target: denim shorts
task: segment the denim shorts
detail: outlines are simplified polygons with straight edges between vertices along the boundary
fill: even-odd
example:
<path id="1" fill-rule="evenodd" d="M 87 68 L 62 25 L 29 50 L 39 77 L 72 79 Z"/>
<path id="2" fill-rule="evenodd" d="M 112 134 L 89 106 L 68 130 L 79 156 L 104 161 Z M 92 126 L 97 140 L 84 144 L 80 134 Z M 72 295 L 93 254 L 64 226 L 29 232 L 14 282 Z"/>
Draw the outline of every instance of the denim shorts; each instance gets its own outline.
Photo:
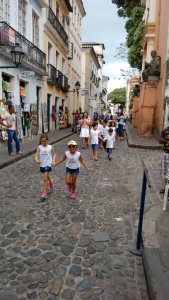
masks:
<path id="1" fill-rule="evenodd" d="M 98 144 L 92 144 L 92 149 L 93 151 L 97 151 L 98 149 Z"/>
<path id="2" fill-rule="evenodd" d="M 52 171 L 52 168 L 49 166 L 45 166 L 47 167 L 40 167 L 40 171 L 41 173 L 50 172 Z"/>
<path id="3" fill-rule="evenodd" d="M 66 170 L 65 174 L 74 174 L 78 175 L 79 173 L 79 168 L 75 169 L 71 169 L 67 167 L 66 166 Z"/>
<path id="4" fill-rule="evenodd" d="M 112 148 L 106 148 L 107 154 L 111 154 L 112 152 Z"/>

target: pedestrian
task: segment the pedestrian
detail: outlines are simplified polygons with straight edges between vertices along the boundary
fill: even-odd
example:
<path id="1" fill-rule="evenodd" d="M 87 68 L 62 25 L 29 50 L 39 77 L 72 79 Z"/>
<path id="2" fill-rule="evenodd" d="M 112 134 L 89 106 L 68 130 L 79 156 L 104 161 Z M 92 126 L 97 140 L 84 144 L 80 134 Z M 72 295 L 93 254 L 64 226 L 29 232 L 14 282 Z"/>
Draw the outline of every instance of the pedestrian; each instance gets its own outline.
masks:
<path id="1" fill-rule="evenodd" d="M 92 151 L 93 155 L 92 157 L 96 162 L 98 159 L 98 148 L 99 138 L 101 138 L 99 129 L 98 128 L 98 123 L 99 122 L 95 121 L 92 123 L 92 127 L 90 131 L 90 138 L 92 147 Z"/>
<path id="2" fill-rule="evenodd" d="M 1 121 L 6 121 L 6 122 L 8 126 L 7 132 L 8 136 L 8 153 L 10 156 L 14 156 L 15 154 L 13 151 L 12 141 L 14 140 L 15 141 L 16 149 L 16 154 L 23 154 L 22 153 L 20 150 L 20 142 L 18 137 L 17 122 L 16 118 L 15 109 L 13 105 L 11 104 L 9 104 L 8 108 L 8 112 L 5 114 L 3 118 L 1 118 Z"/>
<path id="3" fill-rule="evenodd" d="M 103 128 L 102 121 L 103 123 L 102 119 L 99 119 L 98 127 L 99 131 L 99 136 L 102 136 L 100 137 L 99 138 L 99 143 L 98 147 L 101 147 L 103 150 L 103 142 L 101 138 L 102 137 L 103 139 Z"/>
<path id="4" fill-rule="evenodd" d="M 103 120 L 103 126 L 102 130 L 103 136 L 103 150 L 107 149 L 106 148 L 106 141 L 105 143 L 104 139 L 107 135 L 109 127 L 107 125 L 107 120 L 105 120 L 107 119 Z"/>
<path id="5" fill-rule="evenodd" d="M 120 115 L 120 116 L 118 124 L 118 129 L 119 139 L 122 140 L 124 139 L 124 135 L 123 131 L 125 122 L 125 118 L 122 112 Z"/>
<path id="6" fill-rule="evenodd" d="M 160 135 L 159 143 L 162 144 L 163 144 L 163 153 L 161 161 L 161 174 L 165 185 L 167 182 L 167 177 L 169 174 L 169 126 L 167 126 L 167 127 L 163 129 Z M 165 188 L 162 188 L 160 191 L 160 193 L 164 193 L 165 192 Z"/>
<path id="7" fill-rule="evenodd" d="M 106 149 L 109 161 L 111 161 L 112 155 L 112 150 L 114 147 L 114 137 L 113 130 L 114 129 L 110 128 L 109 127 L 108 132 L 105 138 L 104 137 L 104 142 L 106 142 Z"/>
<path id="8" fill-rule="evenodd" d="M 79 175 L 79 171 L 80 165 L 81 163 L 89 172 L 93 170 L 89 167 L 87 165 L 83 159 L 83 158 L 80 152 L 78 151 L 77 150 L 77 145 L 76 141 L 72 140 L 68 143 L 68 146 L 69 150 L 65 152 L 65 153 L 62 158 L 62 159 L 55 163 L 55 166 L 66 161 L 66 176 L 65 176 L 67 188 L 70 193 L 69 197 L 72 199 L 74 199 L 76 198 L 76 194 L 75 192 L 76 188 L 76 184 L 77 176 Z"/>
<path id="9" fill-rule="evenodd" d="M 84 147 L 88 146 L 89 142 L 88 140 L 89 138 L 89 126 L 91 123 L 90 119 L 88 115 L 88 112 L 84 112 L 83 118 L 81 119 L 80 124 L 81 129 L 80 136 L 82 139 L 82 148 L 86 148 Z"/>
<path id="10" fill-rule="evenodd" d="M 50 175 L 49 173 L 53 170 L 52 169 L 51 167 L 55 165 L 56 161 L 56 153 L 51 145 L 48 144 L 48 135 L 46 134 L 42 134 L 40 138 L 40 141 L 35 154 L 35 159 L 36 163 L 40 164 L 40 171 L 43 175 L 43 182 L 44 182 L 42 195 L 41 196 L 43 200 L 45 200 L 47 196 L 48 190 L 48 185 L 49 185 L 51 190 L 55 189 L 54 188 L 54 185 L 53 180 Z"/>
<path id="11" fill-rule="evenodd" d="M 112 128 L 113 132 L 113 138 L 114 136 L 113 144 L 113 148 L 114 150 L 114 145 L 116 137 L 116 125 L 114 120 L 112 120 L 109 124 L 109 129 Z"/>

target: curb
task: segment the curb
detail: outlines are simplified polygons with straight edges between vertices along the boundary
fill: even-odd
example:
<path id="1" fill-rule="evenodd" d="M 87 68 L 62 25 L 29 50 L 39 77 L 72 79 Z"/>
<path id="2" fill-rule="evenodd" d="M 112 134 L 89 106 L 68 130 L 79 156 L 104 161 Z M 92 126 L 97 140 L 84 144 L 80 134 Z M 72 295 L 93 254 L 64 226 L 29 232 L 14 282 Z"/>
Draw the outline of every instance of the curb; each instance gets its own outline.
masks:
<path id="1" fill-rule="evenodd" d="M 157 219 L 163 215 L 162 207 L 162 203 L 159 203 L 151 208 L 145 215 L 144 223 L 143 236 L 143 253 L 142 257 L 144 269 L 147 285 L 148 294 L 150 300 L 164 300 L 168 299 L 169 292 L 169 288 L 168 281 L 169 273 L 165 264 L 165 254 L 161 248 L 158 236 Z"/>
<path id="2" fill-rule="evenodd" d="M 135 144 L 132 139 L 128 128 L 126 126 L 126 134 L 128 146 L 131 148 L 147 149 L 154 150 L 161 150 L 162 146 L 158 145 L 160 146 L 145 145 L 141 144 Z"/>
<path id="3" fill-rule="evenodd" d="M 19 156 L 10 161 L 5 162 L 1 164 L 0 165 L 0 170 L 8 166 L 21 160 L 35 153 L 36 151 L 36 149 L 33 149 L 22 155 L 17 155 Z M 73 135 L 75 133 L 69 133 L 71 134 L 65 135 L 65 136 L 58 139 L 49 143 L 52 145 L 67 138 L 68 137 Z"/>

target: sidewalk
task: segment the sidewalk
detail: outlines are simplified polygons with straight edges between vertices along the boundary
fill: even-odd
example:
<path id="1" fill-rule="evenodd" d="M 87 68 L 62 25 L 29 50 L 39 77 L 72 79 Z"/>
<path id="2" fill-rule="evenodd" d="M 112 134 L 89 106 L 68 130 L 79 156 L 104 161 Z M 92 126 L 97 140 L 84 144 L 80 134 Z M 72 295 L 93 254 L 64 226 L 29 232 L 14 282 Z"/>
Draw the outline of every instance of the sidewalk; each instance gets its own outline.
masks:
<path id="1" fill-rule="evenodd" d="M 169 300 L 169 231 L 168 233 L 169 225 L 169 203 L 168 203 L 166 212 L 162 210 L 163 202 L 163 195 L 161 195 L 157 189 L 157 193 L 152 195 L 152 196 L 157 198 L 157 204 L 149 204 L 151 208 L 147 212 L 145 208 L 143 227 L 143 261 L 147 283 L 150 300 Z M 127 124 L 126 133 L 129 147 L 147 149 L 155 150 L 161 148 L 158 142 L 153 138 L 149 139 L 139 137 L 137 133 L 137 129 L 131 128 L 131 124 Z M 145 200 L 149 200 L 148 194 Z M 153 185 L 156 187 L 153 181 Z M 161 181 L 161 178 L 158 179 Z"/>
<path id="2" fill-rule="evenodd" d="M 130 147 L 137 148 L 148 149 L 152 149 L 156 150 L 161 149 L 161 145 L 159 143 L 154 137 L 150 138 L 140 137 L 137 132 L 137 128 L 132 128 L 130 123 L 128 122 L 126 125 L 126 131 L 128 143 L 129 148 Z"/>
<path id="3" fill-rule="evenodd" d="M 7 147 L 7 143 L 6 141 L 4 146 L 3 144 L 0 148 L 0 169 L 1 169 L 9 165 L 22 159 L 23 158 L 28 156 L 34 153 L 39 142 L 40 135 L 36 136 L 35 136 L 31 139 L 26 139 L 21 142 L 21 150 L 23 153 L 22 155 L 10 156 L 8 154 Z M 58 131 L 51 132 L 48 134 L 49 138 L 49 143 L 52 144 L 53 144 L 62 140 L 72 135 L 72 130 L 71 128 L 67 128 L 67 129 L 58 130 Z M 13 145 L 13 148 L 15 152 L 15 145 Z"/>

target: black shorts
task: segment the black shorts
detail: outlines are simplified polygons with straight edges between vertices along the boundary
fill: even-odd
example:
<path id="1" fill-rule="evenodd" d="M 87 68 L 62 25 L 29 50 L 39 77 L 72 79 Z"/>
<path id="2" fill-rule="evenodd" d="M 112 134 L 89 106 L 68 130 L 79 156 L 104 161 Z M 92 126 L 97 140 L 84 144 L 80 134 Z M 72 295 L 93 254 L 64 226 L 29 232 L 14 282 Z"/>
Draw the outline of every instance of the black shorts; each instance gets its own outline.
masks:
<path id="1" fill-rule="evenodd" d="M 40 167 L 40 172 L 42 173 L 51 172 L 52 170 L 53 169 L 49 166 L 45 166 L 47 167 Z"/>
<path id="2" fill-rule="evenodd" d="M 66 170 L 65 174 L 72 174 L 70 175 L 74 174 L 78 175 L 79 173 L 79 168 L 75 169 L 71 169 L 67 167 L 66 166 Z"/>

